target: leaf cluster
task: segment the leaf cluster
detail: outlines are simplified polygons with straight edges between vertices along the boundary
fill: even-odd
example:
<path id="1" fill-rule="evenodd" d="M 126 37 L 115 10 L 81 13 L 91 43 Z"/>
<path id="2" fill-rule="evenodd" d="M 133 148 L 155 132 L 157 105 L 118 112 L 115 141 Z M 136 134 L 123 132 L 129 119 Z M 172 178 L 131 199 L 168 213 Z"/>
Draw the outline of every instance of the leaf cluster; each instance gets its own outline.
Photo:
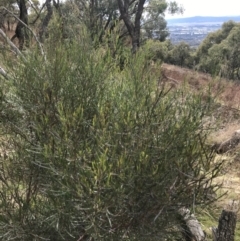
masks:
<path id="1" fill-rule="evenodd" d="M 198 68 L 203 71 L 210 73 L 214 75 L 219 75 L 226 78 L 240 80 L 240 71 L 239 47 L 238 45 L 240 33 L 240 24 L 230 21 L 223 24 L 222 29 L 218 30 L 218 31 L 208 35 L 208 37 L 206 38 L 198 49 L 196 53 L 197 58 L 198 62 Z"/>

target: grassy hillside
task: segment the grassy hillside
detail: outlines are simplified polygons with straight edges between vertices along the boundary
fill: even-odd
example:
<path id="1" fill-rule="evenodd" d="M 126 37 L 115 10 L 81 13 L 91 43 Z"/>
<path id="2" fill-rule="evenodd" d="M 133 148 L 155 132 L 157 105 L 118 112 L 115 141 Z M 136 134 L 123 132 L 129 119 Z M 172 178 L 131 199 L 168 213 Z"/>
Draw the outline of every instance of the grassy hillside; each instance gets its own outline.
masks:
<path id="1" fill-rule="evenodd" d="M 166 64 L 162 64 L 162 69 L 167 81 L 173 83 L 176 87 L 186 82 L 191 86 L 192 91 L 198 91 L 203 88 L 206 88 L 211 81 L 212 85 L 212 90 L 217 97 L 217 104 L 211 120 L 212 122 L 216 123 L 217 127 L 215 131 L 214 131 L 209 138 L 209 144 L 221 143 L 231 138 L 235 131 L 240 129 L 240 83 L 224 79 L 219 79 L 213 80 L 211 76 L 207 74 L 190 70 L 188 69 Z M 239 145 L 225 153 L 217 155 L 216 160 L 223 159 L 225 160 L 225 165 L 221 174 L 216 181 L 223 184 L 222 190 L 219 190 L 218 195 L 226 194 L 221 198 L 211 207 L 211 211 L 207 212 L 202 210 L 197 210 L 197 216 L 201 222 L 204 229 L 211 239 L 211 231 L 210 227 L 217 226 L 219 217 L 223 208 L 225 208 L 231 200 L 236 200 L 238 203 L 240 199 L 240 143 Z M 236 231 L 236 236 L 235 241 L 240 240 L 240 218 L 239 216 Z"/>

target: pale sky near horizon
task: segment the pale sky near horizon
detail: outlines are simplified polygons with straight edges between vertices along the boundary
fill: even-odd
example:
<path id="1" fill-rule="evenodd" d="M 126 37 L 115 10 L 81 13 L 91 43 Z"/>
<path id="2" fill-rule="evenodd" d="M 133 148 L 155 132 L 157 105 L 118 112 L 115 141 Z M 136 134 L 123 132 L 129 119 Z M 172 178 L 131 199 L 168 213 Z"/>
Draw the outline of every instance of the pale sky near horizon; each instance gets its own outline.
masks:
<path id="1" fill-rule="evenodd" d="M 185 10 L 183 14 L 184 15 L 176 15 L 172 16 L 167 14 L 166 17 L 169 18 L 189 17 L 196 16 L 240 16 L 240 0 L 188 0 L 175 0 L 180 4 L 182 4 Z"/>
<path id="2" fill-rule="evenodd" d="M 166 18 L 177 18 L 182 17 L 203 16 L 240 16 L 240 0 L 188 0 L 175 0 L 180 4 L 182 4 L 185 10 L 183 15 L 176 15 L 172 16 L 168 14 L 166 14 Z M 40 0 L 40 2 L 45 2 L 45 0 Z"/>

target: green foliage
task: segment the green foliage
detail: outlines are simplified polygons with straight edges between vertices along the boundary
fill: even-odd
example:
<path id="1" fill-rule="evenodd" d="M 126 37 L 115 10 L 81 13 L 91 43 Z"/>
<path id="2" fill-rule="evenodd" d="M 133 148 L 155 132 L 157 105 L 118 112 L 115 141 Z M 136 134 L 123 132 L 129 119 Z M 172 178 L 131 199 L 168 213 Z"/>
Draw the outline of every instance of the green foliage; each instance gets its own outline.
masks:
<path id="1" fill-rule="evenodd" d="M 150 58 L 156 61 L 156 60 L 160 60 L 164 62 L 168 62 L 170 57 L 169 55 L 170 51 L 173 47 L 173 46 L 170 41 L 167 41 L 161 42 L 157 40 L 154 40 L 150 39 L 149 41 L 148 39 L 143 47 L 143 49 L 149 53 L 149 58 Z"/>
<path id="2" fill-rule="evenodd" d="M 173 47 L 171 51 L 169 53 L 170 57 L 169 61 L 171 64 L 178 65 L 182 67 L 184 66 L 188 67 L 192 67 L 193 65 L 193 58 L 191 54 L 191 50 L 189 45 L 187 43 L 183 42 L 181 42 Z"/>
<path id="3" fill-rule="evenodd" d="M 143 28 L 143 37 L 147 38 L 148 39 L 156 39 L 160 41 L 164 41 L 167 37 L 169 34 L 169 33 L 166 28 L 167 28 L 167 23 L 165 19 L 161 16 L 158 16 L 153 19 L 146 21 Z"/>
<path id="4" fill-rule="evenodd" d="M 167 23 L 165 19 L 164 18 L 164 13 L 167 9 L 169 4 L 165 1 L 158 1 L 154 0 L 149 2 L 147 9 L 148 9 L 147 14 L 143 19 L 144 20 L 143 27 L 143 35 L 148 39 L 157 39 L 161 41 L 164 41 L 168 35 L 168 32 L 166 28 L 167 27 Z"/>
<path id="5" fill-rule="evenodd" d="M 14 65 L 14 71 L 7 90 L 2 88 L 1 104 L 2 140 L 1 172 L 0 171 L 1 189 L 0 237 L 5 240 L 77 240 L 81 237 L 91 237 L 95 240 L 149 240 L 150 235 L 153 240 L 175 234 L 177 221 L 175 217 L 178 207 L 185 206 L 202 205 L 208 202 L 207 191 L 219 169 L 219 165 L 213 164 L 213 153 L 204 145 L 207 135 L 207 127 L 204 123 L 204 118 L 210 109 L 210 103 L 200 94 L 190 94 L 188 88 L 173 90 L 166 84 L 159 82 L 160 73 L 152 70 L 145 50 L 141 50 L 133 56 L 125 52 L 125 66 L 121 71 L 117 62 L 112 57 L 111 50 L 107 48 L 92 48 L 91 38 L 83 32 L 78 42 L 64 43 L 51 35 L 45 45 L 46 59 L 36 51 L 26 55 L 26 61 Z"/>
<path id="6" fill-rule="evenodd" d="M 84 24 L 87 28 L 90 33 L 91 33 L 92 39 L 102 41 L 103 36 L 108 33 L 121 26 L 121 31 L 120 35 L 123 37 L 127 35 L 128 30 L 125 25 L 123 19 L 120 15 L 119 7 L 117 1 L 110 0 L 77 1 L 79 0 L 71 1 L 67 0 L 61 7 L 63 16 L 65 16 L 65 20 L 64 22 L 67 28 L 72 28 L 76 24 Z M 152 38 L 164 41 L 168 35 L 167 24 L 164 18 L 164 15 L 168 10 L 171 14 L 182 13 L 184 9 L 175 2 L 177 1 L 155 0 L 149 1 L 144 1 L 143 6 L 144 4 L 144 13 L 142 17 L 137 21 L 141 20 L 142 38 L 146 39 Z M 132 1 L 126 1 L 126 6 L 128 6 L 128 13 L 131 19 L 135 19 L 139 2 L 138 0 L 134 0 Z M 68 25 L 70 21 L 72 24 Z M 73 22 L 72 20 L 76 20 Z M 67 29 L 68 31 L 71 29 Z"/>
<path id="7" fill-rule="evenodd" d="M 233 79 L 240 79 L 240 66 L 239 51 L 240 31 L 240 24 L 230 21 L 223 24 L 222 29 L 208 35 L 208 36 L 198 48 L 196 54 L 196 61 L 198 65 L 198 69 L 212 74 L 213 75 L 219 75 L 226 78 Z"/>
<path id="8" fill-rule="evenodd" d="M 183 12 L 183 8 L 176 3 L 176 1 L 171 1 L 169 2 L 165 0 L 151 0 L 153 1 L 149 1 L 147 6 L 145 15 L 143 18 L 142 30 L 143 38 L 159 40 L 160 41 L 165 41 L 169 34 L 167 27 L 167 23 L 164 17 L 165 17 L 165 12 L 167 11 L 172 14 L 181 13 Z"/>
<path id="9" fill-rule="evenodd" d="M 154 40 L 147 40 L 145 44 L 144 48 L 149 54 L 149 58 L 151 58 L 155 61 L 160 60 L 166 63 L 171 63 L 169 64 L 177 65 L 183 67 L 187 67 L 192 68 L 194 65 L 194 58 L 195 60 L 194 52 L 187 43 L 183 42 L 180 43 L 176 45 L 173 45 L 169 40 L 162 42 Z"/>
<path id="10" fill-rule="evenodd" d="M 64 23 L 70 28 L 76 24 L 84 24 L 87 28 L 91 35 L 92 39 L 102 41 L 102 38 L 105 33 L 111 30 L 113 30 L 119 20 L 119 14 L 117 1 L 113 0 L 96 0 L 88 1 L 90 0 L 81 1 L 76 0 L 72 1 L 66 1 L 62 6 L 62 12 L 65 17 L 66 22 Z M 77 22 L 73 23 L 73 25 L 69 25 L 69 15 L 71 19 L 75 19 Z"/>

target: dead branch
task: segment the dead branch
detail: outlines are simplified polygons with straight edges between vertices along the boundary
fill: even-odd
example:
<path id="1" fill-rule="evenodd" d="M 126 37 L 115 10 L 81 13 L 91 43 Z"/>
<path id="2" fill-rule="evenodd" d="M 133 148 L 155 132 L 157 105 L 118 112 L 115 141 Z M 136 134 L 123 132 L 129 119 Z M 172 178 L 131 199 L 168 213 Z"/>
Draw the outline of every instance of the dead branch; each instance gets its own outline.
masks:
<path id="1" fill-rule="evenodd" d="M 180 215 L 181 225 L 181 232 L 183 236 L 186 241 L 206 241 L 206 235 L 202 229 L 200 224 L 199 222 L 194 215 L 195 214 L 192 214 L 188 208 L 183 207 L 178 210 L 179 217 Z"/>
<path id="2" fill-rule="evenodd" d="M 0 66 L 0 73 L 4 78 L 8 80 L 9 79 L 8 75 L 4 69 Z"/>
<path id="3" fill-rule="evenodd" d="M 15 53 L 20 56 L 24 59 L 26 58 L 24 56 L 14 43 L 9 39 L 2 29 L 0 29 L 0 35 L 4 36 L 3 37 L 7 42 Z"/>

